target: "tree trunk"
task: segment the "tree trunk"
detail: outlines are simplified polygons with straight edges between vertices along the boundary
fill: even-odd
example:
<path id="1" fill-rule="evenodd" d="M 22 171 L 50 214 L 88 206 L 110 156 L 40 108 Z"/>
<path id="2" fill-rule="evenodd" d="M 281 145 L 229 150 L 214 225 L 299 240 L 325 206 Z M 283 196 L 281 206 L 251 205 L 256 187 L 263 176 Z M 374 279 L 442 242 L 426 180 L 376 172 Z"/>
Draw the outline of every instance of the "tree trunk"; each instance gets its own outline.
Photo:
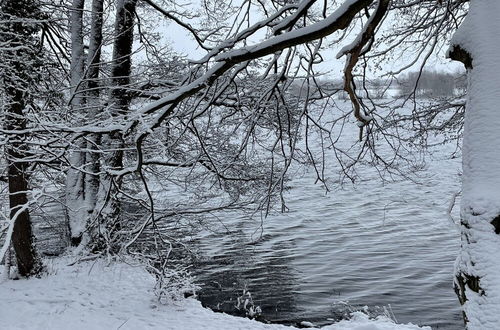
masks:
<path id="1" fill-rule="evenodd" d="M 67 172 L 66 189 L 66 200 L 67 212 L 71 241 L 72 246 L 80 244 L 81 238 L 84 231 L 87 214 L 85 203 L 86 191 L 85 187 L 86 179 L 83 170 L 86 163 L 86 153 L 80 150 L 86 147 L 86 142 L 78 142 L 70 156 L 70 167 Z M 71 86 L 71 108 L 74 113 L 81 113 L 84 103 L 84 58 L 83 35 L 83 22 L 84 0 L 73 0 L 70 16 L 71 46 L 70 82 Z"/>
<path id="2" fill-rule="evenodd" d="M 451 57 L 464 63 L 468 71 L 468 97 L 466 109 L 463 148 L 463 194 L 461 208 L 461 251 L 456 263 L 456 272 L 455 289 L 462 305 L 467 329 L 476 330 L 498 329 L 500 322 L 499 310 L 500 306 L 500 176 L 500 115 L 498 111 L 500 104 L 500 61 L 498 60 L 500 48 L 500 22 L 498 18 L 500 3 L 496 0 L 475 0 L 470 2 L 470 9 L 468 15 L 452 40 Z"/>
<path id="3" fill-rule="evenodd" d="M 99 76 L 101 56 L 104 0 L 93 0 L 92 5 L 91 30 L 88 55 L 87 59 L 88 67 L 87 73 L 88 89 L 86 96 L 86 102 L 88 106 L 89 118 L 97 118 L 101 110 L 100 89 Z M 86 194 L 85 195 L 85 203 L 87 211 L 86 224 L 90 221 L 95 210 L 99 187 L 100 156 L 97 150 L 101 144 L 101 137 L 97 134 L 93 134 L 88 137 L 86 158 L 87 164 L 85 170 L 86 174 L 85 179 Z"/>
<path id="4" fill-rule="evenodd" d="M 32 22 L 41 19 L 41 17 L 37 3 L 31 0 L 5 0 L 0 2 L 0 18 L 3 22 L 0 26 L 0 44 L 6 45 L 2 53 L 2 66 L 0 66 L 0 92 L 3 96 L 2 104 L 3 108 L 3 128 L 13 133 L 7 135 L 4 150 L 7 165 L 10 214 L 12 229 L 12 236 L 5 238 L 11 241 L 16 257 L 19 274 L 23 276 L 28 276 L 37 273 L 40 269 L 33 238 L 30 214 L 28 206 L 29 179 L 27 159 L 30 155 L 27 142 L 29 136 L 26 132 L 27 125 L 24 111 L 28 103 L 32 101 L 31 91 L 36 83 L 37 58 L 41 49 L 36 48 L 38 40 L 37 35 L 40 27 Z M 9 45 L 14 47 L 9 51 Z"/>
<path id="5" fill-rule="evenodd" d="M 131 59 L 134 31 L 134 17 L 137 0 L 119 0 L 117 4 L 117 10 L 114 31 L 113 55 L 111 73 L 111 90 L 109 98 L 110 111 L 113 117 L 126 117 L 129 109 L 131 99 L 130 94 L 127 89 L 130 83 L 131 63 Z M 107 239 L 112 236 L 112 232 L 120 227 L 120 203 L 116 196 L 121 186 L 121 181 L 108 174 L 103 174 L 101 178 L 98 195 L 97 217 L 101 226 L 98 234 Z M 104 160 L 107 170 L 118 170 L 123 168 L 123 151 L 124 143 L 121 133 L 113 133 L 105 137 L 103 143 L 103 147 L 110 152 Z M 102 235 L 104 230 L 108 233 Z M 104 243 L 109 245 L 109 242 Z"/>
<path id="6" fill-rule="evenodd" d="M 117 6 L 117 10 L 114 33 L 115 37 L 113 47 L 113 59 L 111 72 L 112 86 L 110 98 L 110 104 L 113 110 L 113 115 L 126 115 L 130 104 L 130 94 L 127 89 L 130 83 L 131 63 L 131 56 L 133 43 L 134 29 L 134 17 L 137 0 L 119 0 Z"/>
<path id="7" fill-rule="evenodd" d="M 90 119 L 97 118 L 101 110 L 100 89 L 99 76 L 101 57 L 103 18 L 103 10 L 104 0 L 93 0 L 92 5 L 91 30 L 88 55 L 87 61 L 88 65 L 87 76 L 87 84 L 88 90 L 86 94 L 86 102 L 88 106 Z M 97 152 L 88 152 L 87 160 L 88 166 L 86 169 L 86 173 L 95 173 L 95 175 L 86 175 L 86 186 L 88 191 L 86 195 L 86 201 L 88 212 L 91 213 L 94 209 L 96 201 L 96 197 L 99 185 L 99 178 L 98 173 L 100 168 L 99 164 L 100 158 Z M 100 137 L 97 135 L 91 135 L 87 144 L 87 150 L 95 150 L 100 144 Z"/>
<path id="8" fill-rule="evenodd" d="M 4 256 L 4 270 L 2 274 L 2 278 L 0 279 L 0 283 L 4 281 L 6 281 L 10 279 L 11 259 L 11 252 L 10 243 L 9 246 L 8 246 Z"/>
<path id="9" fill-rule="evenodd" d="M 24 135 L 18 135 L 10 136 L 5 148 L 5 153 L 7 161 L 8 181 L 10 212 L 10 219 L 14 222 L 14 226 L 11 241 L 15 252 L 19 274 L 23 276 L 28 276 L 38 272 L 38 262 L 34 245 L 30 215 L 28 207 L 28 175 L 27 170 L 28 164 L 25 160 L 28 154 L 27 147 L 23 141 L 26 137 Z M 20 89 L 7 88 L 7 92 L 10 97 L 9 103 L 5 108 L 4 129 L 13 131 L 26 129 L 26 124 L 23 113 L 25 107 L 23 95 Z"/>

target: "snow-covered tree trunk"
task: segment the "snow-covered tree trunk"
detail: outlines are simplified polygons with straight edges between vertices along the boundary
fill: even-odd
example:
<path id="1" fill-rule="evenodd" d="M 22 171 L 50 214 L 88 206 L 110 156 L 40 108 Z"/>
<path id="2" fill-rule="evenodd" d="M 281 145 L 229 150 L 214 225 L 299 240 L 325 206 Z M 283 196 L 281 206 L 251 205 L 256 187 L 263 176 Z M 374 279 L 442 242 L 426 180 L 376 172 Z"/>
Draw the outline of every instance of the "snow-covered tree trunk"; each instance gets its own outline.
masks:
<path id="1" fill-rule="evenodd" d="M 130 83 L 131 65 L 131 59 L 134 31 L 134 19 L 137 0 L 119 0 L 117 4 L 115 25 L 114 30 L 113 55 L 111 73 L 111 91 L 109 97 L 109 105 L 112 116 L 124 118 L 127 114 L 129 109 L 131 99 L 130 94 L 127 89 Z M 121 185 L 120 179 L 117 179 L 108 174 L 103 174 L 100 179 L 99 191 L 97 197 L 96 217 L 101 225 L 100 235 L 107 231 L 112 231 L 120 227 L 120 207 L 118 199 L 116 197 Z M 108 155 L 104 158 L 104 163 L 107 170 L 120 170 L 123 166 L 123 139 L 121 133 L 117 132 L 105 136 L 102 142 L 103 148 L 109 151 Z M 104 235 L 108 240 L 110 233 Z"/>
<path id="2" fill-rule="evenodd" d="M 85 225 L 87 214 L 87 210 L 85 204 L 86 191 L 85 186 L 86 178 L 83 170 L 86 163 L 86 153 L 80 150 L 87 146 L 85 142 L 80 142 L 72 152 L 70 156 L 70 161 L 71 167 L 68 169 L 66 183 L 66 201 L 68 220 L 72 245 L 78 245 L 81 240 L 82 234 L 85 229 Z M 81 113 L 83 107 L 85 98 L 82 92 L 84 79 L 84 57 L 83 34 L 83 22 L 84 0 L 73 0 L 70 15 L 71 47 L 70 82 L 71 86 L 71 106 L 74 113 Z"/>
<path id="3" fill-rule="evenodd" d="M 461 251 L 456 263 L 456 274 L 455 287 L 463 308 L 465 321 L 468 329 L 477 330 L 498 329 L 500 324 L 500 168 L 500 37 L 500 21 L 497 16 L 500 11 L 500 2 L 496 0 L 471 0 L 468 15 L 454 37 L 450 51 L 450 57 L 463 62 L 468 69 L 468 97 L 466 110 L 463 147 L 463 195 L 461 207 L 462 240 Z"/>
<path id="4" fill-rule="evenodd" d="M 99 75 L 101 63 L 101 56 L 103 20 L 104 0 L 93 0 L 91 12 L 91 27 L 87 63 L 88 66 L 86 75 L 87 87 L 86 95 L 87 117 L 92 118 L 96 118 L 102 110 L 101 105 L 101 101 Z M 97 134 L 93 134 L 88 137 L 86 145 L 85 161 L 86 159 L 84 182 L 85 191 L 84 198 L 86 214 L 84 220 L 86 228 L 92 218 L 95 209 L 99 187 L 100 158 L 97 148 L 98 149 L 101 143 L 101 137 Z"/>

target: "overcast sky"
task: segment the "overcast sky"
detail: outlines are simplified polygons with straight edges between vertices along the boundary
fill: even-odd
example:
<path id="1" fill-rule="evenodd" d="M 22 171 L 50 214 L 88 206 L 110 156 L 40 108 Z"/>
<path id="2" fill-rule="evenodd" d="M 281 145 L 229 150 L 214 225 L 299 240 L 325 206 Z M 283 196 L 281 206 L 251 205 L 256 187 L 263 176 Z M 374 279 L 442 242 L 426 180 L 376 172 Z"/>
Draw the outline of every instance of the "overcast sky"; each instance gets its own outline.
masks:
<path id="1" fill-rule="evenodd" d="M 172 44 L 172 47 L 176 52 L 184 54 L 190 59 L 200 59 L 205 53 L 204 49 L 199 48 L 193 38 L 181 27 L 174 23 L 169 23 L 165 19 L 159 28 L 164 38 L 164 41 Z M 328 74 L 324 78 L 337 79 L 341 77 L 345 62 L 345 58 L 336 59 L 336 55 L 342 46 L 349 42 L 345 42 L 330 50 L 326 50 L 322 52 L 324 62 L 316 65 L 314 69 Z M 432 55 L 429 59 L 426 67 L 432 70 L 452 72 L 463 70 L 463 65 L 445 58 L 446 47 L 436 54 Z M 398 69 L 404 64 L 408 57 L 401 57 L 391 62 L 392 65 L 382 64 L 382 71 L 369 72 L 369 77 L 379 77 L 385 72 Z M 419 69 L 421 61 L 410 70 L 415 71 Z M 258 39 L 254 38 L 250 41 L 257 43 Z M 264 38 L 264 33 L 260 34 L 259 38 Z"/>

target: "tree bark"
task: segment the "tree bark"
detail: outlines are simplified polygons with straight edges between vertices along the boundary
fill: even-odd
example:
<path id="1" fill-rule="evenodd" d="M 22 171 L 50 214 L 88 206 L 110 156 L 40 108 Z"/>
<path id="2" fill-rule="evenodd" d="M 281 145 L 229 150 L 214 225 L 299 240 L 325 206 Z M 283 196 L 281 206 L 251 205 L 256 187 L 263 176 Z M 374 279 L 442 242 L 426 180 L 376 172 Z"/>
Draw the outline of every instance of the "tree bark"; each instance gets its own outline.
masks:
<path id="1" fill-rule="evenodd" d="M 2 59 L 4 65 L 0 72 L 0 87 L 4 95 L 3 106 L 3 128 L 13 133 L 8 135 L 4 148 L 7 166 L 10 213 L 10 218 L 13 223 L 11 242 L 15 252 L 19 275 L 28 276 L 35 274 L 40 270 L 40 266 L 35 249 L 28 203 L 29 182 L 28 163 L 27 159 L 30 155 L 26 141 L 30 137 L 25 131 L 27 127 L 27 121 L 24 111 L 31 96 L 30 92 L 36 82 L 33 72 L 36 68 L 32 66 L 36 61 L 39 50 L 35 49 L 37 40 L 36 35 L 39 29 L 35 24 L 30 23 L 30 19 L 40 19 L 37 3 L 30 0 L 6 0 L 0 3 L 0 19 L 5 19 L 0 28 L 8 33 L 0 33 L 0 43 L 23 46 L 10 51 L 6 50 L 3 54 L 7 57 Z M 6 34 L 9 40 L 2 40 Z"/>
<path id="2" fill-rule="evenodd" d="M 34 244 L 30 215 L 28 207 L 28 174 L 27 172 L 28 164 L 25 160 L 28 154 L 27 147 L 23 141 L 26 137 L 22 135 L 16 135 L 10 137 L 5 148 L 5 153 L 7 161 L 8 180 L 10 211 L 10 216 L 11 220 L 15 221 L 12 237 L 12 244 L 15 251 L 19 274 L 23 276 L 27 276 L 31 275 L 37 271 L 37 259 Z M 24 118 L 23 111 L 25 107 L 23 93 L 19 90 L 8 88 L 9 96 L 11 96 L 10 103 L 6 108 L 4 127 L 7 130 L 22 130 L 26 129 L 26 122 Z"/>
<path id="3" fill-rule="evenodd" d="M 71 245 L 76 246 L 80 244 L 82 235 L 85 229 L 85 223 L 87 212 L 85 205 L 86 189 L 85 185 L 86 181 L 85 174 L 83 170 L 86 163 L 86 153 L 80 150 L 86 147 L 86 142 L 81 142 L 77 143 L 70 156 L 70 168 L 68 169 L 66 181 L 66 203 Z M 70 15 L 71 47 L 70 81 L 71 89 L 71 100 L 70 105 L 74 113 L 81 113 L 85 102 L 84 96 L 83 92 L 85 88 L 84 83 L 84 57 L 83 34 L 83 16 L 85 0 L 73 0 Z"/>
<path id="4" fill-rule="evenodd" d="M 87 61 L 88 68 L 86 76 L 87 86 L 87 90 L 85 94 L 85 102 L 87 106 L 87 118 L 94 119 L 98 117 L 102 109 L 101 100 L 101 86 L 99 80 L 99 75 L 101 63 L 101 57 L 103 18 L 104 0 L 92 0 L 91 28 Z M 84 183 L 85 191 L 84 198 L 86 213 L 84 220 L 86 228 L 90 225 L 97 201 L 99 186 L 100 156 L 98 150 L 101 144 L 101 137 L 97 134 L 91 134 L 86 142 L 85 165 Z M 88 243 L 86 238 L 84 243 Z"/>
<path id="5" fill-rule="evenodd" d="M 2 279 L 1 277 L 0 282 L 9 280 L 10 278 L 11 261 L 11 248 L 9 243 L 9 246 L 8 246 L 4 256 L 4 270 L 2 274 Z"/>
<path id="6" fill-rule="evenodd" d="M 111 73 L 111 89 L 109 97 L 110 112 L 113 117 L 126 117 L 129 110 L 131 98 L 128 88 L 130 84 L 131 64 L 131 60 L 134 32 L 134 23 L 135 11 L 137 0 L 119 0 L 117 4 L 116 18 L 114 32 L 113 55 Z M 116 196 L 121 186 L 121 180 L 105 173 L 101 177 L 99 188 L 97 206 L 97 218 L 101 227 L 98 234 L 102 236 L 96 241 L 102 241 L 103 237 L 103 231 L 107 232 L 106 236 L 108 240 L 111 235 L 111 233 L 120 227 L 120 203 Z M 123 152 L 124 142 L 121 133 L 114 133 L 106 136 L 102 146 L 109 151 L 104 161 L 105 165 L 108 170 L 118 170 L 123 168 Z M 109 245 L 109 241 L 103 244 Z"/>

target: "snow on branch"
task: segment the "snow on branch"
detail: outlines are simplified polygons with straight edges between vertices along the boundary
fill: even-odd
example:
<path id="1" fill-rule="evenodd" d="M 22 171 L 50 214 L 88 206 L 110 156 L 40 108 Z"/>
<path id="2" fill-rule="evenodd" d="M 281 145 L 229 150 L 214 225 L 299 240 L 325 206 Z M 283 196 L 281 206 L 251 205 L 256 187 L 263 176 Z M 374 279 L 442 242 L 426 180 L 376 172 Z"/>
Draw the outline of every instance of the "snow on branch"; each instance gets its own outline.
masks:
<path id="1" fill-rule="evenodd" d="M 154 122 L 153 126 L 156 126 L 173 111 L 176 105 L 205 87 L 210 85 L 218 78 L 237 64 L 255 59 L 272 54 L 287 48 L 319 39 L 329 35 L 339 30 L 347 28 L 357 13 L 371 4 L 374 0 L 347 0 L 338 9 L 324 20 L 309 26 L 287 32 L 264 41 L 256 45 L 226 52 L 215 56 L 217 63 L 200 77 L 192 82 L 183 86 L 173 93 L 142 108 L 137 114 L 139 118 L 146 114 L 150 114 L 158 110 L 168 106 Z M 128 128 L 132 128 L 138 125 L 137 119 Z M 239 38 L 246 34 L 243 31 Z M 248 33 L 254 29 L 248 29 Z M 228 45 L 234 43 L 229 41 Z M 260 26 L 258 22 L 255 26 Z M 223 47 L 227 47 L 223 42 Z"/>
<path id="2" fill-rule="evenodd" d="M 235 63 L 254 59 L 268 55 L 284 49 L 316 40 L 330 35 L 339 30 L 342 30 L 348 27 L 354 17 L 357 13 L 371 4 L 374 0 L 350 0 L 344 2 L 336 11 L 325 19 L 317 23 L 276 36 L 253 46 L 250 46 L 224 53 L 214 58 L 218 61 L 229 61 Z"/>

